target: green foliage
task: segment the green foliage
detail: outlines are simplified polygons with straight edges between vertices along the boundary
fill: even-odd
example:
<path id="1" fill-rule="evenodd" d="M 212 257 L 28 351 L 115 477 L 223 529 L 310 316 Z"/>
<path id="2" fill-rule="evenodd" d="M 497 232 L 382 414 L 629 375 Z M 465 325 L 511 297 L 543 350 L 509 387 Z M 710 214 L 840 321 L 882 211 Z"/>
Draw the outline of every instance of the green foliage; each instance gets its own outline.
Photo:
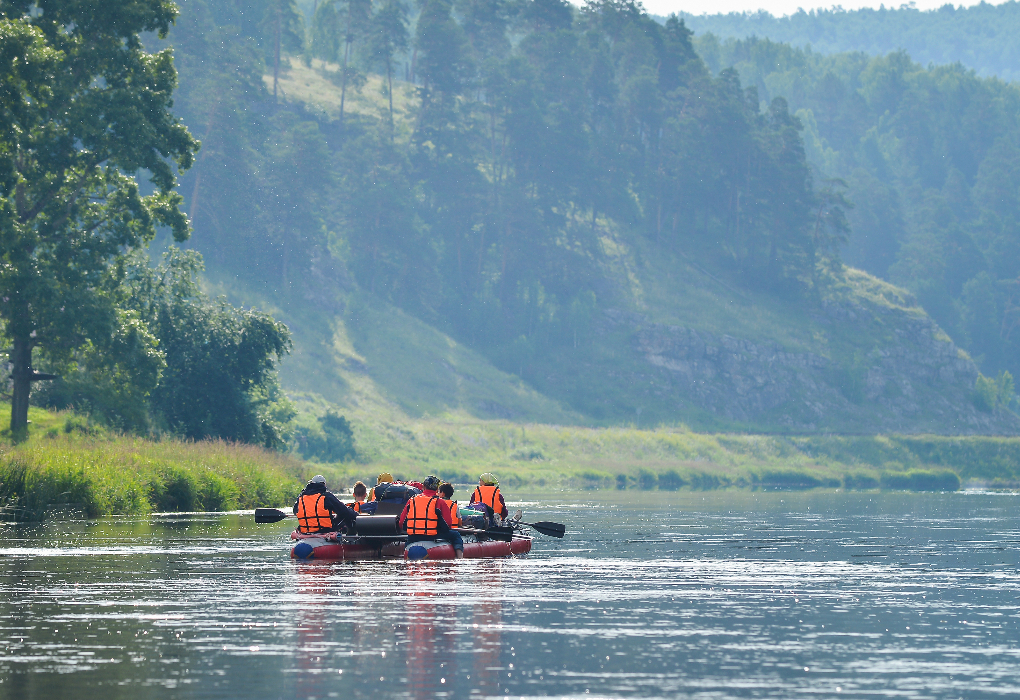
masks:
<path id="1" fill-rule="evenodd" d="M 435 325 L 494 360 L 503 368 L 530 380 L 550 350 L 589 344 L 600 306 L 613 302 L 617 283 L 605 274 L 607 230 L 645 236 L 653 251 L 687 250 L 742 285 L 797 294 L 817 284 L 818 262 L 834 255 L 844 205 L 834 191 L 817 195 L 804 157 L 800 122 L 779 99 L 764 110 L 733 73 L 713 79 L 693 50 L 690 33 L 678 19 L 659 25 L 632 2 L 600 2 L 578 11 L 559 1 L 518 7 L 495 0 L 438 0 L 422 3 L 408 43 L 405 6 L 396 0 L 370 6 L 353 2 L 320 2 L 312 23 L 312 52 L 331 61 L 306 72 L 332 76 L 345 110 L 342 123 L 313 122 L 298 105 L 265 110 L 261 78 L 241 51 L 229 51 L 231 25 L 260 42 L 234 10 L 191 0 L 188 11 L 209 21 L 183 22 L 173 37 L 182 70 L 180 109 L 203 137 L 207 154 L 186 179 L 198 246 L 212 267 L 270 295 L 322 295 L 311 280 L 358 285 Z M 349 69 L 377 72 L 389 106 L 349 112 Z M 415 93 L 403 111 L 392 104 L 401 58 Z"/>
<path id="2" fill-rule="evenodd" d="M 314 458 L 326 462 L 342 462 L 355 458 L 357 454 L 353 431 L 349 423 L 345 417 L 328 410 L 325 415 L 319 417 L 320 431 L 312 431 L 305 428 L 299 428 L 295 433 L 295 440 L 298 446 L 298 450 L 303 457 L 310 459 Z"/>
<path id="3" fill-rule="evenodd" d="M 74 429 L 61 433 L 42 435 L 0 454 L 0 503 L 20 520 L 38 520 L 55 511 L 75 510 L 91 518 L 111 514 L 132 514 L 159 511 L 227 510 L 288 503 L 301 488 L 303 473 L 300 463 L 257 447 L 211 441 L 198 443 L 169 440 L 154 442 L 138 438 L 107 436 L 92 430 L 87 433 Z M 79 425 L 77 418 L 68 417 L 68 425 Z M 46 417 L 36 414 L 32 420 L 39 423 Z"/>
<path id="4" fill-rule="evenodd" d="M 843 488 L 847 490 L 864 490 L 877 489 L 880 484 L 879 479 L 869 474 L 858 473 L 844 475 L 843 480 Z"/>
<path id="5" fill-rule="evenodd" d="M 282 447 L 287 439 L 286 427 L 294 413 L 278 388 L 274 365 L 290 350 L 289 330 L 266 314 L 232 307 L 223 301 L 213 302 L 198 287 L 197 276 L 202 266 L 199 254 L 170 248 L 160 266 L 151 269 L 147 257 L 140 254 L 125 260 L 121 293 L 122 314 L 133 322 L 114 345 L 139 346 L 148 352 L 103 354 L 88 344 L 61 367 L 62 377 L 39 396 L 46 405 L 88 412 L 116 427 L 141 432 L 164 430 L 190 439 L 219 438 Z M 144 359 L 125 362 L 124 357 Z"/>
<path id="6" fill-rule="evenodd" d="M 978 409 L 985 412 L 992 412 L 999 407 L 1008 407 L 1015 397 L 1013 376 L 1007 371 L 1002 371 L 996 379 L 987 377 L 979 373 L 975 383 L 973 395 L 973 402 Z"/>
<path id="7" fill-rule="evenodd" d="M 921 65 L 942 65 L 960 63 L 986 77 L 995 76 L 1008 81 L 1020 78 L 1017 66 L 1020 59 L 1014 38 L 1020 26 L 1020 3 L 1010 0 L 1002 3 L 981 3 L 970 6 L 945 4 L 937 9 L 920 10 L 912 4 L 851 10 L 831 9 L 800 10 L 785 17 L 776 17 L 764 11 L 708 15 L 681 14 L 688 25 L 698 33 L 712 33 L 719 37 L 740 39 L 755 36 L 800 47 L 810 45 L 817 53 L 828 54 L 857 51 L 873 55 L 882 55 L 902 49 Z"/>
<path id="8" fill-rule="evenodd" d="M 808 489 L 825 486 L 831 487 L 840 486 L 840 480 L 831 477 L 827 478 L 814 475 L 803 471 L 791 470 L 774 470 L 764 472 L 756 480 L 757 484 L 767 488 L 795 490 Z"/>
<path id="9" fill-rule="evenodd" d="M 98 352 L 120 352 L 125 344 L 146 344 L 143 331 L 134 334 L 116 308 L 117 264 L 126 252 L 146 245 L 163 225 L 180 241 L 189 236 L 188 222 L 179 207 L 183 199 L 174 190 L 177 171 L 190 168 L 198 144 L 170 110 L 177 79 L 170 50 L 146 53 L 138 35 L 151 31 L 165 36 L 178 11 L 171 0 L 113 0 L 81 7 L 76 3 L 4 3 L 0 8 L 0 84 L 5 85 L 0 95 L 0 270 L 0 313 L 5 337 L 13 343 L 15 421 L 23 424 L 33 372 L 32 349 L 40 345 L 50 357 L 61 357 L 91 342 Z M 155 191 L 145 195 L 132 174 L 146 170 Z M 150 362 L 149 373 L 159 368 Z"/>
<path id="10" fill-rule="evenodd" d="M 912 470 L 904 473 L 883 473 L 881 477 L 881 485 L 882 489 L 917 491 L 955 491 L 960 489 L 961 484 L 959 476 L 952 471 Z"/>
<path id="11" fill-rule="evenodd" d="M 828 178 L 839 178 L 848 186 L 833 225 L 835 231 L 853 227 L 844 256 L 848 262 L 914 291 L 926 311 L 989 373 L 1020 371 L 1020 336 L 1013 332 L 1017 318 L 1017 279 L 1020 275 L 1020 247 L 1014 222 L 1020 220 L 1020 90 L 1016 85 L 979 77 L 959 64 L 927 67 L 913 62 L 904 51 L 873 57 L 858 53 L 821 54 L 762 39 L 720 41 L 709 34 L 698 38 L 697 47 L 720 76 L 732 68 L 766 100 L 783 95 L 809 130 L 805 137 L 815 171 Z M 816 20 L 850 25 L 866 16 L 858 13 L 820 13 Z M 918 18 L 916 11 L 905 10 L 907 16 Z"/>

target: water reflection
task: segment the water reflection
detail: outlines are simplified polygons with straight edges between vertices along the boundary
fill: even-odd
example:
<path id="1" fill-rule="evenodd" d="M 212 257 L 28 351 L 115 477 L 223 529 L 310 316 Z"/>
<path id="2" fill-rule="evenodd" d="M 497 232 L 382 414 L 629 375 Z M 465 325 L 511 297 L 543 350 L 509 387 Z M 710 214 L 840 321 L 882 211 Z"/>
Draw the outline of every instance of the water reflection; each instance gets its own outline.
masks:
<path id="1" fill-rule="evenodd" d="M 538 540 L 532 557 L 507 561 L 296 563 L 287 558 L 286 526 L 258 527 L 241 515 L 132 519 L 0 528 L 0 700 L 59 697 L 111 700 L 141 697 L 235 698 L 422 697 L 658 696 L 707 697 L 896 696 L 906 698 L 1004 697 L 1020 694 L 1020 576 L 1017 557 L 1020 522 L 1014 498 L 987 494 L 738 494 L 599 494 L 600 502 L 573 496 L 527 508 L 536 518 L 567 522 L 571 535 L 565 540 Z"/>
<path id="2" fill-rule="evenodd" d="M 456 567 L 446 562 L 438 564 L 420 562 L 403 566 L 402 584 L 405 588 L 406 614 L 406 638 L 401 645 L 406 664 L 409 694 L 413 698 L 422 699 L 446 695 L 456 675 L 456 660 L 454 646 L 456 630 L 456 609 L 448 599 L 454 589 L 456 578 Z M 447 675 L 451 682 L 447 688 Z"/>
<path id="3" fill-rule="evenodd" d="M 505 594 L 502 588 L 501 568 L 503 561 L 486 561 L 481 563 L 476 575 L 477 586 L 481 594 L 472 609 L 471 640 L 474 651 L 473 673 L 471 686 L 474 694 L 485 696 L 500 694 L 500 683 L 503 670 L 501 663 L 502 641 L 502 602 Z"/>

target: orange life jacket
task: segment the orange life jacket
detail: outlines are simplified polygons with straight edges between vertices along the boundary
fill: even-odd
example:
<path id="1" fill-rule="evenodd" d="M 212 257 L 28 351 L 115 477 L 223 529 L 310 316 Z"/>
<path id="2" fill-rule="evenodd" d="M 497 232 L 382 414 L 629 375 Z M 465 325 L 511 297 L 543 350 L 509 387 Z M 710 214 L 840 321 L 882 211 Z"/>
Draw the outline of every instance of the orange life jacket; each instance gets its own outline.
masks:
<path id="1" fill-rule="evenodd" d="M 323 493 L 314 493 L 303 495 L 299 498 L 297 515 L 299 532 L 308 534 L 334 529 L 330 513 L 325 506 Z"/>
<path id="2" fill-rule="evenodd" d="M 449 506 L 452 522 L 448 523 L 453 527 L 458 527 L 461 525 L 461 521 L 458 510 L 458 502 L 456 501 L 445 499 L 441 499 Z"/>
<path id="3" fill-rule="evenodd" d="M 438 523 L 439 519 L 438 504 L 439 498 L 435 496 L 427 496 L 422 494 L 414 497 L 408 502 L 408 509 L 406 523 L 406 530 L 408 535 L 420 535 L 433 536 L 438 534 Z"/>
<path id="4" fill-rule="evenodd" d="M 363 502 L 358 502 L 356 501 L 349 506 L 349 507 L 357 513 L 361 513 L 361 507 L 363 504 Z"/>
<path id="5" fill-rule="evenodd" d="M 478 502 L 491 508 L 494 513 L 501 514 L 503 510 L 499 500 L 500 492 L 498 486 L 481 485 L 476 488 L 471 500 L 474 502 Z"/>

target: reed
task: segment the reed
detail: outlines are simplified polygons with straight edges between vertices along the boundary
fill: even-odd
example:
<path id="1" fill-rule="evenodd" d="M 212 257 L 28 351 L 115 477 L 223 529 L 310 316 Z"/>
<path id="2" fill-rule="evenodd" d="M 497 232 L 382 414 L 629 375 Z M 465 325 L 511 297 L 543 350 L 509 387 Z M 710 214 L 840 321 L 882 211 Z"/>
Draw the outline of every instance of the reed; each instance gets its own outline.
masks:
<path id="1" fill-rule="evenodd" d="M 0 504 L 7 516 L 19 520 L 39 520 L 56 510 L 79 511 L 90 518 L 109 514 L 134 514 L 155 511 L 225 511 L 288 503 L 300 489 L 304 475 L 303 462 L 255 446 L 215 441 L 191 442 L 173 439 L 151 440 L 127 436 L 50 431 L 39 438 L 0 449 Z"/>

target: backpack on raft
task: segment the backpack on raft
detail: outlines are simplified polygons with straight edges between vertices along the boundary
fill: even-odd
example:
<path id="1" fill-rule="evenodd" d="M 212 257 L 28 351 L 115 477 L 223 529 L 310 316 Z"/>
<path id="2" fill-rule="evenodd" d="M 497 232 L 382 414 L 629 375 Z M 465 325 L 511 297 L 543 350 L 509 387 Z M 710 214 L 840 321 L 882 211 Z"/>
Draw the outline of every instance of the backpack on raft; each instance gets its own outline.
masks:
<path id="1" fill-rule="evenodd" d="M 374 511 L 374 515 L 399 515 L 408 501 L 415 496 L 422 494 L 421 490 L 409 485 L 393 483 L 394 484 L 380 484 L 375 487 L 375 501 L 377 505 Z"/>

